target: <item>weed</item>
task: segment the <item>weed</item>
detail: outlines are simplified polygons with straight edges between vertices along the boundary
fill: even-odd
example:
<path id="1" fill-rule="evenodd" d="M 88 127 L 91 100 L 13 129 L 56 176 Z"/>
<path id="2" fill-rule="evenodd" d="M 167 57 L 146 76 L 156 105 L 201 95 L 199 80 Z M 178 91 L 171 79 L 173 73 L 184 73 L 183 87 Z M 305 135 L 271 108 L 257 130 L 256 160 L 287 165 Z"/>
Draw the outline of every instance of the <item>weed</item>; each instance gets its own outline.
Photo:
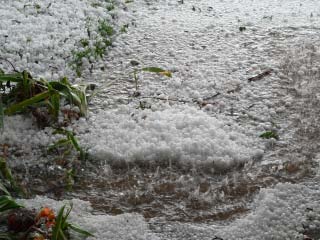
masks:
<path id="1" fill-rule="evenodd" d="M 110 5 L 106 5 L 108 6 L 106 7 L 108 11 L 111 11 L 115 9 L 115 8 L 114 4 L 108 4 Z"/>
<path id="2" fill-rule="evenodd" d="M 61 156 L 59 158 L 60 162 L 62 160 L 63 163 L 66 162 L 65 159 L 72 157 L 72 150 L 75 150 L 78 154 L 77 158 L 83 161 L 86 159 L 87 155 L 86 151 L 83 150 L 80 146 L 73 132 L 63 129 L 57 129 L 57 130 L 52 133 L 55 134 L 59 134 L 64 136 L 66 137 L 62 138 L 51 145 L 48 149 L 50 151 L 56 150 Z M 72 163 L 71 168 L 72 169 L 66 170 L 65 178 L 67 183 L 67 190 L 71 190 L 74 183 L 74 178 L 76 174 L 76 171 Z"/>
<path id="3" fill-rule="evenodd" d="M 74 68 L 78 77 L 82 76 L 81 75 L 83 62 L 83 58 L 85 58 L 89 59 L 91 55 L 92 50 L 88 47 L 86 47 L 82 50 L 76 51 L 72 51 L 73 59 L 71 63 L 71 64 Z M 83 41 L 80 41 L 81 45 L 83 45 Z"/>
<path id="4" fill-rule="evenodd" d="M 84 48 L 89 46 L 89 40 L 87 39 L 81 39 L 80 42 L 82 46 L 83 48 L 84 46 Z"/>
<path id="5" fill-rule="evenodd" d="M 267 131 L 263 133 L 258 137 L 260 137 L 265 139 L 269 139 L 273 138 L 277 140 L 279 140 L 279 137 L 277 133 L 273 131 Z"/>
<path id="6" fill-rule="evenodd" d="M 64 153 L 62 154 L 66 155 L 70 154 L 70 152 L 72 148 L 76 150 L 79 154 L 80 161 L 81 160 L 85 160 L 86 158 L 86 153 L 80 146 L 77 139 L 76 140 L 75 134 L 71 131 L 70 131 L 63 129 L 57 129 L 57 130 L 52 133 L 55 134 L 59 134 L 65 136 L 65 138 L 60 139 L 49 147 L 49 150 L 58 149 L 56 148 L 63 147 L 64 149 Z"/>
<path id="7" fill-rule="evenodd" d="M 72 60 L 70 64 L 75 71 L 78 77 L 80 77 L 82 73 L 83 67 L 83 60 L 87 58 L 91 64 L 91 59 L 92 57 L 96 60 L 103 57 L 106 52 L 108 47 L 112 45 L 111 37 L 115 34 L 115 30 L 113 28 L 108 22 L 107 20 L 98 20 L 98 26 L 96 30 L 98 32 L 98 36 L 94 39 L 90 39 L 91 37 L 92 27 L 90 23 L 92 19 L 87 19 L 86 25 L 89 39 L 81 39 L 78 44 L 81 49 L 72 51 L 72 56 L 73 54 Z M 90 47 L 90 42 L 92 43 Z"/>
<path id="8" fill-rule="evenodd" d="M 112 26 L 110 26 L 106 20 L 100 20 L 99 22 L 98 31 L 102 37 L 109 37 L 113 35 L 114 34 L 114 30 Z"/>
<path id="9" fill-rule="evenodd" d="M 127 33 L 127 29 L 129 28 L 129 24 L 125 24 L 121 27 L 120 32 L 123 33 Z"/>
<path id="10" fill-rule="evenodd" d="M 105 53 L 107 46 L 104 42 L 100 41 L 98 41 L 94 43 L 94 56 L 97 60 L 98 57 L 102 58 Z M 108 42 L 107 44 L 109 44 Z"/>
<path id="11" fill-rule="evenodd" d="M 17 192 L 21 193 L 21 191 L 17 185 L 12 173 L 8 165 L 7 164 L 6 159 L 2 157 L 0 157 L 0 175 L 1 179 L 7 180 L 11 186 L 11 188 Z M 1 190 L 6 193 L 8 193 L 7 189 L 6 188 L 3 184 L 1 184 L 0 189 Z"/>

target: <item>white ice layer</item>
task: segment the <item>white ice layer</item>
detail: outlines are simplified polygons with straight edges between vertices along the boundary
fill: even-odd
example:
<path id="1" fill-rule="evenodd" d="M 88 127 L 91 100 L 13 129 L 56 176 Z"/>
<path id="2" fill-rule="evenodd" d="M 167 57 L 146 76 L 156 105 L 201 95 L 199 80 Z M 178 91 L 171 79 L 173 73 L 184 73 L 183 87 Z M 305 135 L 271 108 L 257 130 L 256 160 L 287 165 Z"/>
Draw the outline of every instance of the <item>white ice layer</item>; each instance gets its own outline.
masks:
<path id="1" fill-rule="evenodd" d="M 249 160 L 253 157 L 264 152 L 255 147 L 255 142 L 244 134 L 246 130 L 238 126 L 233 124 L 226 119 L 224 121 L 208 115 L 208 114 L 193 107 L 177 107 L 171 108 L 169 105 L 168 108 L 162 111 L 143 110 L 145 111 L 133 110 L 129 107 L 123 107 L 113 111 L 99 113 L 90 117 L 87 123 L 81 122 L 76 128 L 80 133 L 81 144 L 88 149 L 92 156 L 97 159 L 112 160 L 121 159 L 129 161 L 138 160 L 153 161 L 159 159 L 164 161 L 173 160 L 177 160 L 196 163 L 211 163 L 212 167 L 227 168 Z"/>
<path id="2" fill-rule="evenodd" d="M 4 120 L 4 127 L 1 131 L 0 136 L 0 145 L 4 144 L 8 146 L 10 150 L 10 159 L 9 164 L 12 165 L 21 163 L 21 161 L 36 162 L 40 160 L 39 156 L 41 156 L 44 150 L 48 148 L 49 145 L 61 138 L 52 134 L 53 130 L 52 128 L 46 128 L 40 131 L 36 124 L 30 116 L 16 115 L 15 116 L 5 117 Z M 16 157 L 17 161 L 14 161 Z"/>

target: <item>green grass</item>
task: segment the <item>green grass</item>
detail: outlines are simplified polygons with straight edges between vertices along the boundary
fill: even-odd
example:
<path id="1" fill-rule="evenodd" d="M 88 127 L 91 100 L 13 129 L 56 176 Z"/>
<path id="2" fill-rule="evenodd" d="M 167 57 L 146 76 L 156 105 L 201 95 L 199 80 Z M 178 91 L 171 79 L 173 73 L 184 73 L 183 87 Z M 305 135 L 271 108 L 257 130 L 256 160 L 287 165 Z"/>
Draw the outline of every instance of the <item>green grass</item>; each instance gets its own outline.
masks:
<path id="1" fill-rule="evenodd" d="M 85 160 L 86 158 L 86 153 L 80 146 L 76 137 L 75 136 L 74 132 L 70 131 L 61 128 L 54 131 L 53 135 L 54 134 L 59 134 L 65 136 L 65 137 L 59 140 L 50 146 L 49 145 L 49 150 L 58 149 L 56 148 L 63 147 L 66 154 L 67 153 L 72 149 L 70 148 L 72 148 L 76 150 L 79 154 L 80 161 L 81 160 Z"/>
<path id="2" fill-rule="evenodd" d="M 260 137 L 265 139 L 269 139 L 273 138 L 277 140 L 279 140 L 279 137 L 277 133 L 273 131 L 267 131 L 263 133 L 258 137 Z"/>
<path id="3" fill-rule="evenodd" d="M 78 49 L 72 51 L 72 59 L 70 64 L 75 71 L 77 76 L 81 77 L 83 69 L 83 59 L 87 59 L 92 64 L 91 60 L 92 58 L 96 60 L 98 59 L 102 59 L 107 52 L 108 48 L 112 46 L 112 38 L 115 33 L 115 30 L 107 20 L 99 20 L 96 27 L 92 26 L 91 19 L 87 19 L 87 24 L 86 24 L 88 35 L 88 39 L 81 39 L 78 44 Z M 94 29 L 99 34 L 94 39 L 91 37 L 91 33 Z"/>
<path id="4" fill-rule="evenodd" d="M 111 37 L 115 32 L 113 28 L 108 22 L 109 21 L 104 20 L 100 20 L 99 22 L 98 29 L 97 29 L 100 35 L 103 37 L 108 38 L 106 37 Z"/>

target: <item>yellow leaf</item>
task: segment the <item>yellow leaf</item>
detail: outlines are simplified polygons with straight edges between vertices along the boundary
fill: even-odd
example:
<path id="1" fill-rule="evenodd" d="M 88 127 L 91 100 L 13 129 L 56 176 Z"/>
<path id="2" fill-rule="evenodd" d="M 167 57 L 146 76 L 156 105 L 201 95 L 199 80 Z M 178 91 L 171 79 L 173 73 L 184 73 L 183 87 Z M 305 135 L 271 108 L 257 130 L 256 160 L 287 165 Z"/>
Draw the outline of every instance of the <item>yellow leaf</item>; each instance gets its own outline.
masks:
<path id="1" fill-rule="evenodd" d="M 164 76 L 170 77 L 171 78 L 172 77 L 172 73 L 169 71 L 165 71 L 158 73 Z"/>

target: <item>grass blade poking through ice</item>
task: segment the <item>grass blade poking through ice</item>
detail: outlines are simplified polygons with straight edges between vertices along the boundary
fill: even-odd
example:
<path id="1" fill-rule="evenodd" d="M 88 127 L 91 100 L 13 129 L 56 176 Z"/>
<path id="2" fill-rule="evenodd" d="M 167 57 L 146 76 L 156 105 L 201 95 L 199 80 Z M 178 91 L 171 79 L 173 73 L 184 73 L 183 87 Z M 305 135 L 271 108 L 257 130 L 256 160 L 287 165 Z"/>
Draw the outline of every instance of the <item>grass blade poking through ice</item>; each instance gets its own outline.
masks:
<path id="1" fill-rule="evenodd" d="M 67 221 L 70 213 L 74 205 L 70 204 L 70 206 L 66 211 L 66 205 L 63 206 L 59 211 L 58 215 L 56 219 L 56 222 L 53 228 L 52 235 L 52 240 L 65 240 L 69 239 L 68 236 L 68 230 L 70 229 L 76 232 L 81 234 L 86 237 L 90 236 L 94 237 L 94 235 L 76 226 L 75 226 Z"/>
<path id="2" fill-rule="evenodd" d="M 169 71 L 165 70 L 161 68 L 155 67 L 145 67 L 147 68 L 142 68 L 141 71 L 147 72 L 158 73 L 165 76 L 170 77 L 172 77 L 172 73 Z"/>
<path id="3" fill-rule="evenodd" d="M 23 110 L 27 107 L 44 100 L 50 96 L 50 92 L 49 91 L 45 91 L 45 92 L 40 93 L 31 98 L 25 100 L 16 104 L 12 105 L 4 110 L 4 113 L 8 115 L 11 115 L 15 113 Z"/>

